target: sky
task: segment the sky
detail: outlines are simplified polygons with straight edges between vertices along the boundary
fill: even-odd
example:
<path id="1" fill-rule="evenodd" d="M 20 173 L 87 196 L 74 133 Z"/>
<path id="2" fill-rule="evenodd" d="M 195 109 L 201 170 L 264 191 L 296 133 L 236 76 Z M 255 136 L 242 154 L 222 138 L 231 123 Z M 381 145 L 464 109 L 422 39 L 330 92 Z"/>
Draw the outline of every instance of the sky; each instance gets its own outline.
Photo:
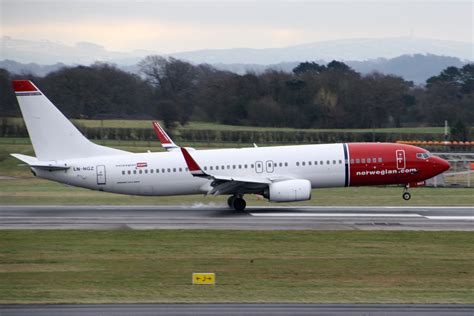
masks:
<path id="1" fill-rule="evenodd" d="M 259 0 L 231 1 L 227 0 L 215 1 L 182 0 L 170 1 L 145 1 L 129 0 L 125 1 L 103 0 L 0 0 L 0 35 L 29 40 L 47 40 L 73 46 L 76 42 L 91 42 L 104 46 L 107 50 L 127 52 L 139 49 L 163 53 L 215 48 L 234 48 L 238 47 L 257 48 L 282 47 L 306 43 L 342 39 L 363 38 L 412 37 L 473 42 L 473 28 L 474 5 L 472 0 L 466 1 L 358 1 L 354 0 L 336 1 L 281 1 Z"/>

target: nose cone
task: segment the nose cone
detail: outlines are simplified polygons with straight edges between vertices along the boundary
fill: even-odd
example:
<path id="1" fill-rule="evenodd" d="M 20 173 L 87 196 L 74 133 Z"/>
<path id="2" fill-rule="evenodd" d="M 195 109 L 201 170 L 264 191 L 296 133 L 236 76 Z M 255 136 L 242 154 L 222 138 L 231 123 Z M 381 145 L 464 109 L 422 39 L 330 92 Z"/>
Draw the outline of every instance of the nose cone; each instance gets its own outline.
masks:
<path id="1" fill-rule="evenodd" d="M 442 173 L 446 171 L 450 168 L 450 166 L 449 162 L 443 159 L 438 157 L 434 157 L 433 162 L 434 169 L 437 171 L 437 175 L 438 174 Z"/>

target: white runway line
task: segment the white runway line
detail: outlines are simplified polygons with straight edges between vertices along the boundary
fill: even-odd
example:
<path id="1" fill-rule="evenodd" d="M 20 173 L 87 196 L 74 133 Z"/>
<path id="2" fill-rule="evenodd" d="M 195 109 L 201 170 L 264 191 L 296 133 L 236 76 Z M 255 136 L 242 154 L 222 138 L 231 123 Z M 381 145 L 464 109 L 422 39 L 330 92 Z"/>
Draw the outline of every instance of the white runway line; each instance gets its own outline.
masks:
<path id="1" fill-rule="evenodd" d="M 426 218 L 434 220 L 459 220 L 474 221 L 474 216 L 425 216 Z"/>
<path id="2" fill-rule="evenodd" d="M 250 215 L 260 217 L 424 217 L 419 214 L 395 214 L 397 213 L 390 214 L 384 213 L 380 214 L 374 213 L 249 213 Z"/>

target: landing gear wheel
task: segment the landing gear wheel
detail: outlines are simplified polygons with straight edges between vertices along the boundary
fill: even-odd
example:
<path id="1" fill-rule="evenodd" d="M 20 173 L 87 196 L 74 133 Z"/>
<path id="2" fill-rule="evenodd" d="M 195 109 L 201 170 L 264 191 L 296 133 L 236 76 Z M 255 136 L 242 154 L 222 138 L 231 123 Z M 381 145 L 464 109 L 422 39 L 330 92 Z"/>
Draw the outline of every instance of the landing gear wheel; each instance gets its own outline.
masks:
<path id="1" fill-rule="evenodd" d="M 411 196 L 412 195 L 408 192 L 404 192 L 402 196 L 405 201 L 406 199 L 406 201 L 410 200 Z"/>
<path id="2" fill-rule="evenodd" d="M 244 199 L 239 197 L 235 197 L 233 200 L 233 202 L 232 207 L 237 211 L 243 211 L 245 209 L 246 205 L 246 203 Z"/>
<path id="3" fill-rule="evenodd" d="M 230 196 L 227 201 L 227 203 L 229 207 L 229 208 L 233 208 L 233 204 L 236 197 L 237 196 Z"/>

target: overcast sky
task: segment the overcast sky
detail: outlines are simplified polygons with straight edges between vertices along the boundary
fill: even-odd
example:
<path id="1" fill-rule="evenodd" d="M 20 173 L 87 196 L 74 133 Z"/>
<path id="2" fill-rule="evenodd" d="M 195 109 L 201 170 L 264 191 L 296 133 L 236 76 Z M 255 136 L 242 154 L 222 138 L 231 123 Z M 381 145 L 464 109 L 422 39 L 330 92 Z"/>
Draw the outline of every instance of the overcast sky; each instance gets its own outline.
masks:
<path id="1" fill-rule="evenodd" d="M 48 40 L 70 45 L 83 41 L 96 43 L 105 46 L 108 50 L 125 51 L 144 49 L 164 53 L 210 48 L 224 48 L 247 47 L 256 48 L 279 47 L 319 41 L 354 38 L 401 37 L 409 36 L 473 42 L 473 20 L 474 10 L 472 1 L 357 1 L 353 0 L 339 1 L 238 1 L 166 1 L 60 0 L 50 1 L 0 0 L 1 35 L 30 40 Z"/>

